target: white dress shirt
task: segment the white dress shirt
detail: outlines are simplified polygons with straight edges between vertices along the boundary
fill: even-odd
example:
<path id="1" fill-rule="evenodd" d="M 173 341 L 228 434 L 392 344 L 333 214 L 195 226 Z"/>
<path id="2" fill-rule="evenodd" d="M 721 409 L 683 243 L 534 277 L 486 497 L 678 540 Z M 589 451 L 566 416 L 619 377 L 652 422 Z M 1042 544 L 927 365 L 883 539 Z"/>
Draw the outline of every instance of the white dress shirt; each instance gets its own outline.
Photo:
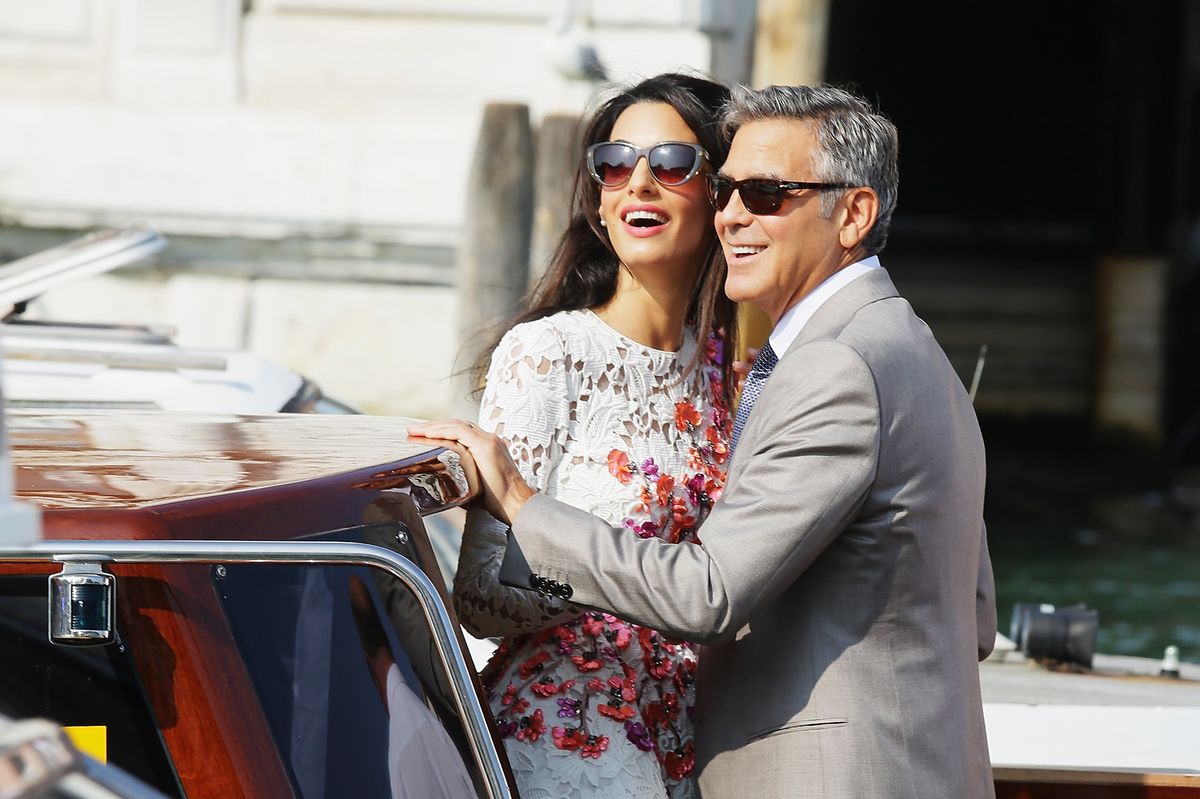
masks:
<path id="1" fill-rule="evenodd" d="M 769 336 L 769 342 L 777 357 L 781 359 L 786 351 L 818 309 L 841 289 L 859 277 L 881 267 L 878 257 L 874 255 L 844 267 L 827 278 L 783 314 Z"/>

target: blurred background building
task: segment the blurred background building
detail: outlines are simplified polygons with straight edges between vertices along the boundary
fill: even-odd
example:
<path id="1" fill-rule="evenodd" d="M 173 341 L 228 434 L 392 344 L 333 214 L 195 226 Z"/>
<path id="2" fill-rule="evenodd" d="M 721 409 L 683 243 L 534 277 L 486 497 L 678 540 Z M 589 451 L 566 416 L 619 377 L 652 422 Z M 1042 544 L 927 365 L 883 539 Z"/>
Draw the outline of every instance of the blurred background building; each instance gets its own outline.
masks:
<path id="1" fill-rule="evenodd" d="M 501 100 L 527 104 L 534 130 L 548 114 L 584 112 L 607 82 L 617 83 L 680 67 L 753 84 L 823 79 L 857 88 L 896 120 L 902 133 L 902 194 L 888 264 L 966 376 L 983 344 L 990 352 L 978 408 L 986 414 L 1080 416 L 1178 447 L 1194 446 L 1200 371 L 1190 351 L 1199 243 L 1197 5 L 1193 0 L 1045 4 L 931 2 L 912 8 L 867 0 L 805 0 L 636 2 L 629 0 L 204 0 L 0 0 L 0 251 L 10 259 L 98 225 L 145 219 L 174 241 L 152 272 L 111 276 L 56 290 L 34 308 L 38 314 L 171 323 L 185 343 L 257 349 L 312 374 L 371 411 L 436 415 L 451 403 L 446 375 L 456 351 L 454 263 L 463 230 L 468 178 L 484 105 Z"/>
<path id="2" fill-rule="evenodd" d="M 53 290 L 30 310 L 49 317 L 161 323 L 176 326 L 180 343 L 253 349 L 317 378 L 328 390 L 374 412 L 419 415 L 444 414 L 450 403 L 449 373 L 457 348 L 454 260 L 462 229 L 468 174 L 485 103 L 509 100 L 527 105 L 535 125 L 551 111 L 578 115 L 599 89 L 599 77 L 579 55 L 599 51 L 610 79 L 619 82 L 683 67 L 745 81 L 755 8 L 722 2 L 645 3 L 617 0 L 590 5 L 558 0 L 215 0 L 0 0 L 0 260 L 10 260 L 99 225 L 145 220 L 169 236 L 173 246 L 147 271 L 101 277 Z"/>

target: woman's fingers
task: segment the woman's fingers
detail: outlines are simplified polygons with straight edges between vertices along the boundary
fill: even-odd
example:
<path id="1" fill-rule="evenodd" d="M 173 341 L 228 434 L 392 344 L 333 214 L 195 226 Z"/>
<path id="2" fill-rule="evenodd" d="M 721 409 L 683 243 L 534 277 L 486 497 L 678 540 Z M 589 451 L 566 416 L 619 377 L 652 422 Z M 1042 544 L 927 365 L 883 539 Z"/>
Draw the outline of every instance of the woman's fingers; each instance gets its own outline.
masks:
<path id="1" fill-rule="evenodd" d="M 406 428 L 409 435 L 430 438 L 440 438 L 458 441 L 465 438 L 470 438 L 474 432 L 478 432 L 478 428 L 472 423 L 457 419 L 426 422 L 410 425 Z"/>
<path id="2" fill-rule="evenodd" d="M 504 522 L 509 522 L 519 508 L 533 492 L 525 483 L 503 440 L 472 423 L 461 420 L 451 419 L 410 425 L 407 429 L 410 436 L 451 441 L 465 447 L 473 458 L 481 480 L 481 497 L 487 509 Z"/>
<path id="3" fill-rule="evenodd" d="M 732 369 L 734 373 L 736 382 L 736 390 L 740 391 L 744 379 L 748 375 L 759 352 L 759 348 L 748 347 L 746 350 L 746 360 L 735 360 L 732 365 Z"/>

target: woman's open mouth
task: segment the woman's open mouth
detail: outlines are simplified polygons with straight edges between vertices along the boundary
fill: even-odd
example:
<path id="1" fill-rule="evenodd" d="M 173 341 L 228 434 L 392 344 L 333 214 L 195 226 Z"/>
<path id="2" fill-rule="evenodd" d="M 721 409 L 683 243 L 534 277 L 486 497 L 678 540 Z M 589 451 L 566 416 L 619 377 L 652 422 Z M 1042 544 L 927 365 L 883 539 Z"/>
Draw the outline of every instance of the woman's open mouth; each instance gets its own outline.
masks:
<path id="1" fill-rule="evenodd" d="M 655 235 L 663 230 L 671 219 L 664 213 L 656 209 L 642 206 L 626 209 L 621 216 L 626 232 L 633 236 L 642 237 Z"/>

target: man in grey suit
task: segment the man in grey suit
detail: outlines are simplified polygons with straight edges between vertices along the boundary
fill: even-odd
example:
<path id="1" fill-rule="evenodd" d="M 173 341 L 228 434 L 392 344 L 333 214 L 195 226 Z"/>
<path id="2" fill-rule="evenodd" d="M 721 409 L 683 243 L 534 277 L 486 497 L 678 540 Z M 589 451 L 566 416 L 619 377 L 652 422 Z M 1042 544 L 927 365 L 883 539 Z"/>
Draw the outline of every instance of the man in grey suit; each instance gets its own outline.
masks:
<path id="1" fill-rule="evenodd" d="M 776 325 L 742 388 L 726 489 L 701 529 L 702 546 L 678 546 L 636 536 L 532 491 L 523 483 L 500 442 L 463 422 L 430 423 L 413 432 L 458 440 L 477 456 L 489 511 L 511 524 L 503 578 L 705 644 L 697 684 L 697 766 L 703 797 L 993 797 L 976 661 L 990 652 L 996 629 L 992 578 L 982 515 L 985 477 L 983 444 L 970 400 L 937 343 L 878 263 L 898 191 L 894 125 L 851 94 L 827 87 L 772 87 L 759 91 L 736 89 L 725 122 L 736 131 L 728 159 L 709 183 L 728 266 L 727 294 L 764 309 Z"/>

